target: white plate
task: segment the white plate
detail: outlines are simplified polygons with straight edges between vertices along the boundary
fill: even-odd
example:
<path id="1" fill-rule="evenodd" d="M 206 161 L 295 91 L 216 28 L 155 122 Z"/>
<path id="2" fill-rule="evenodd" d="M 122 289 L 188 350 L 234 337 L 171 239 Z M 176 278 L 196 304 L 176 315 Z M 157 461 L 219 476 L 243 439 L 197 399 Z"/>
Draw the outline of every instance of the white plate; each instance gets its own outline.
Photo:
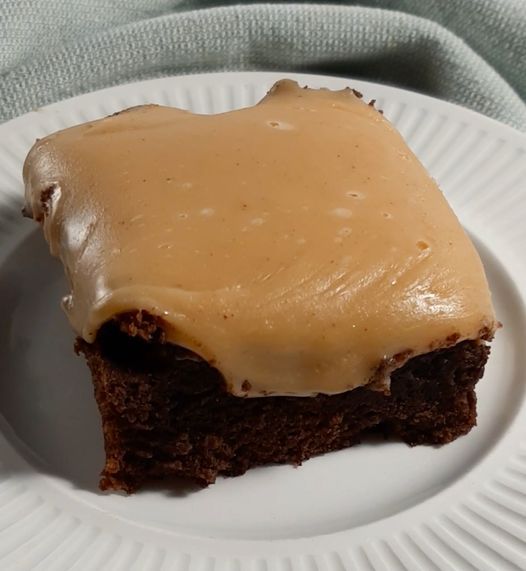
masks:
<path id="1" fill-rule="evenodd" d="M 526 569 L 526 407 L 525 403 L 526 275 L 526 138 L 514 130 L 482 116 L 441 101 L 385 86 L 336 78 L 267 73 L 229 73 L 159 79 L 108 89 L 46 107 L 0 126 L 0 480 L 0 570 L 69 569 L 156 570 L 352 571 L 447 569 Z M 73 336 L 58 304 L 66 286 L 59 263 L 51 259 L 37 226 L 19 217 L 22 189 L 20 177 L 22 160 L 33 141 L 49 132 L 141 103 L 156 102 L 209 113 L 253 104 L 275 80 L 284 76 L 295 77 L 300 83 L 335 88 L 351 85 L 377 101 L 435 177 L 480 250 L 490 281 L 498 315 L 504 325 L 495 342 L 485 377 L 479 386 L 479 425 L 470 434 L 443 448 L 410 447 L 394 442 L 370 443 L 310 460 L 297 470 L 289 466 L 258 468 L 237 479 L 222 479 L 204 491 L 150 489 L 129 497 L 101 494 L 96 487 L 103 460 L 102 438 L 87 368 L 72 352 Z"/>

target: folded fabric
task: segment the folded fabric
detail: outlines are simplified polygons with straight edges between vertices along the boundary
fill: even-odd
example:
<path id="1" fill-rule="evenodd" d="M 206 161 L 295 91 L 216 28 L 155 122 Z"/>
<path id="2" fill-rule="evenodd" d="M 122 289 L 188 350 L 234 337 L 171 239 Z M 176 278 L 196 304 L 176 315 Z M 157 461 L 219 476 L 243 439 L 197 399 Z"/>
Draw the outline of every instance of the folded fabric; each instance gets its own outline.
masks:
<path id="1" fill-rule="evenodd" d="M 333 4 L 258 4 L 217 6 L 218 2 L 151 0 L 94 0 L 88 3 L 73 3 L 68 0 L 27 1 L 5 0 L 0 4 L 0 120 L 6 120 L 39 106 L 84 92 L 140 79 L 177 74 L 229 70 L 273 70 L 311 72 L 369 79 L 417 90 L 467 106 L 526 131 L 526 106 L 523 100 L 526 90 L 526 13 L 521 0 L 391 0 Z"/>

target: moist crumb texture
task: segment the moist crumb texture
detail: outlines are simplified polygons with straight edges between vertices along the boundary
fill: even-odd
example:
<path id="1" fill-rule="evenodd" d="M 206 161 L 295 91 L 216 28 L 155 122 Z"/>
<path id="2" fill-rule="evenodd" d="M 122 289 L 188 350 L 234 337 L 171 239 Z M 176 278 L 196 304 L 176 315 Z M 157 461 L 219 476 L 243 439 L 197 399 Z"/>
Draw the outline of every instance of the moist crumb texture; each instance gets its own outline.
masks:
<path id="1" fill-rule="evenodd" d="M 237 476 L 256 466 L 280 463 L 300 464 L 312 456 L 352 446 L 368 431 L 376 428 L 411 445 L 424 444 L 437 445 L 447 443 L 468 432 L 476 423 L 476 404 L 475 385 L 483 373 L 490 348 L 481 341 L 463 341 L 454 346 L 414 357 L 391 375 L 391 390 L 388 394 L 362 387 L 340 394 L 309 397 L 270 396 L 257 398 L 241 398 L 228 393 L 220 373 L 193 353 L 177 346 L 160 342 L 154 323 L 140 316 L 110 322 L 101 329 L 94 345 L 78 339 L 77 350 L 85 355 L 93 376 L 96 399 L 102 418 L 106 455 L 106 462 L 100 480 L 100 489 L 133 492 L 147 481 L 183 477 L 205 486 L 214 482 L 218 476 Z"/>

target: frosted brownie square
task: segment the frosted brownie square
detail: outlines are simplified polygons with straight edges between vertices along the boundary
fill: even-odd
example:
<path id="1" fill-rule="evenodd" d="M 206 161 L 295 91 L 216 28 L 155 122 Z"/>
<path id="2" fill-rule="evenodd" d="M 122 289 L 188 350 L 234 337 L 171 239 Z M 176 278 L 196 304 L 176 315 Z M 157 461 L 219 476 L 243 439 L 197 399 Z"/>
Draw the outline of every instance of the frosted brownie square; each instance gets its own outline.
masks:
<path id="1" fill-rule="evenodd" d="M 237 475 L 258 464 L 300 462 L 314 455 L 350 446 L 375 426 L 412 444 L 444 444 L 469 431 L 476 421 L 475 385 L 482 375 L 497 323 L 481 261 L 442 193 L 392 125 L 356 92 L 303 89 L 291 81 L 280 81 L 257 106 L 207 117 L 173 108 L 145 105 L 56 133 L 36 142 L 24 165 L 27 213 L 41 223 L 52 253 L 62 260 L 71 290 L 62 303 L 77 336 L 76 350 L 84 355 L 91 370 L 105 438 L 106 458 L 100 488 L 134 491 L 146 480 L 184 476 L 207 486 L 219 475 Z"/>

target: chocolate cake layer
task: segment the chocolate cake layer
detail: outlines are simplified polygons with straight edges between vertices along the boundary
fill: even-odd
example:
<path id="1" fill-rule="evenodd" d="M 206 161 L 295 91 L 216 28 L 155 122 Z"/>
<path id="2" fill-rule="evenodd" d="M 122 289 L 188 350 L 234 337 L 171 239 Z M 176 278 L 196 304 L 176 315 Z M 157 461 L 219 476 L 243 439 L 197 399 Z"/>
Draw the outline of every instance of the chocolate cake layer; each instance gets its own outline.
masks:
<path id="1" fill-rule="evenodd" d="M 93 376 L 96 399 L 101 413 L 107 459 L 100 481 L 100 488 L 133 492 L 146 481 L 177 477 L 188 478 L 204 486 L 214 482 L 218 475 L 236 476 L 255 466 L 276 463 L 300 463 L 312 456 L 354 445 L 370 429 L 379 428 L 387 435 L 401 439 L 409 444 L 444 444 L 468 432 L 476 424 L 476 404 L 475 385 L 483 373 L 489 350 L 483 341 L 463 341 L 452 347 L 438 350 L 412 358 L 392 374 L 390 395 L 363 387 L 339 394 L 310 397 L 277 397 L 251 398 L 234 396 L 226 391 L 224 380 L 217 370 L 188 350 L 162 342 L 153 325 L 150 331 L 134 330 L 130 322 L 124 327 L 137 335 L 124 333 L 116 322 L 110 322 L 102 328 L 94 345 L 78 339 L 77 349 L 85 355 Z"/>

